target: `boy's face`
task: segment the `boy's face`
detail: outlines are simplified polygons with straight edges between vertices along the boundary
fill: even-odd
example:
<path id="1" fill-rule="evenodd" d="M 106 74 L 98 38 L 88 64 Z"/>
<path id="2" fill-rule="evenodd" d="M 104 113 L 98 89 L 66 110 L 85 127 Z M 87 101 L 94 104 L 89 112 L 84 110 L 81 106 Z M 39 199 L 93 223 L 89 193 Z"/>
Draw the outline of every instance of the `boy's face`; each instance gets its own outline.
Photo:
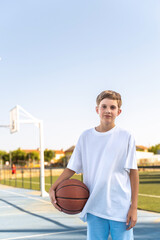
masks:
<path id="1" fill-rule="evenodd" d="M 117 116 L 121 113 L 121 109 L 118 108 L 118 105 L 117 100 L 114 100 L 106 98 L 104 99 L 100 102 L 99 106 L 96 106 L 96 110 L 97 114 L 99 114 L 100 119 L 101 123 L 105 124 L 109 125 L 107 124 L 112 124 L 114 123 Z"/>

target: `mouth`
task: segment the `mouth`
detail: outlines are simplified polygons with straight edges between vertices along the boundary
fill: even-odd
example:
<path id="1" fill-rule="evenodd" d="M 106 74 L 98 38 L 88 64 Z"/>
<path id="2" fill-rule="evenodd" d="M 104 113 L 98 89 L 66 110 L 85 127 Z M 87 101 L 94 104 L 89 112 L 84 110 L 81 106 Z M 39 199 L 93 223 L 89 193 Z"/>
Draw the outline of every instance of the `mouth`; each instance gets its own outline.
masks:
<path id="1" fill-rule="evenodd" d="M 112 116 L 108 115 L 103 115 L 107 118 L 110 118 Z"/>

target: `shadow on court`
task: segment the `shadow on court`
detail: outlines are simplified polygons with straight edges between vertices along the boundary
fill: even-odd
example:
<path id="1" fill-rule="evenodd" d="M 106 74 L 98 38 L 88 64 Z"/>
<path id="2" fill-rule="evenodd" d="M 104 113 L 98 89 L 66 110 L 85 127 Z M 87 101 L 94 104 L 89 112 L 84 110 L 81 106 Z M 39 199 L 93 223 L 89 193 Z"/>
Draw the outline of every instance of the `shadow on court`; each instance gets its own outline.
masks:
<path id="1" fill-rule="evenodd" d="M 49 239 L 69 239 L 82 240 L 86 239 L 86 225 L 80 220 L 78 215 L 68 215 L 58 211 L 54 208 L 50 202 L 49 197 L 44 198 L 40 197 L 40 193 L 32 190 L 23 189 L 4 186 L 0 184 L 0 240 L 33 239 Z"/>
<path id="2" fill-rule="evenodd" d="M 34 217 L 40 218 L 46 221 L 52 222 L 53 223 L 61 227 L 68 229 L 69 229 L 71 228 L 54 220 L 46 217 L 44 216 L 39 215 L 32 212 L 26 210 L 22 208 L 17 206 L 17 205 L 11 203 L 3 199 L 0 199 L 0 201 L 5 203 L 19 210 L 20 211 L 21 211 L 30 215 Z"/>
<path id="3" fill-rule="evenodd" d="M 135 239 L 139 240 L 143 239 L 144 240 L 149 240 L 153 239 L 156 240 L 160 240 L 160 223 L 138 223 L 135 228 L 134 231 L 134 235 Z"/>
<path id="4" fill-rule="evenodd" d="M 0 240 L 14 240 L 23 239 L 48 240 L 52 239 L 61 240 L 86 240 L 86 223 L 84 223 L 79 219 L 79 215 L 68 215 L 58 211 L 54 208 L 50 202 L 49 197 L 44 198 L 40 197 L 40 193 L 36 191 L 25 189 L 16 188 L 0 185 Z M 152 240 L 150 239 L 159 240 L 160 238 L 160 214 L 152 213 L 144 211 L 138 211 L 138 222 L 134 230 L 135 240 Z"/>

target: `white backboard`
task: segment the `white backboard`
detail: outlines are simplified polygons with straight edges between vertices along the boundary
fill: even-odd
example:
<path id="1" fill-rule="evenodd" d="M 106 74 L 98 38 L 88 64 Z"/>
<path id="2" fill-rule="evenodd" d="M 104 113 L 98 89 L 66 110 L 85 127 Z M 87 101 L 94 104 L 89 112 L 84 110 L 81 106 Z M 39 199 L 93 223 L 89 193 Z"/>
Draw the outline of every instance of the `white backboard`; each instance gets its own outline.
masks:
<path id="1" fill-rule="evenodd" d="M 11 133 L 15 133 L 15 132 L 19 131 L 19 120 L 18 111 L 18 107 L 17 106 L 15 107 L 14 108 L 10 110 L 10 131 Z"/>

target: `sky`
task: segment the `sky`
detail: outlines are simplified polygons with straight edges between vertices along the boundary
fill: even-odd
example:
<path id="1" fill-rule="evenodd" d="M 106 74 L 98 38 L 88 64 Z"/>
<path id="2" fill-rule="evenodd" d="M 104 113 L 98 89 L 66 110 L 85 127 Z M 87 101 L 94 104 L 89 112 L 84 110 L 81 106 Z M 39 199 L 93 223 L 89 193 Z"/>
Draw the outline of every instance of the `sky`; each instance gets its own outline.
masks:
<path id="1" fill-rule="evenodd" d="M 0 125 L 9 125 L 9 111 L 18 104 L 37 119 L 43 120 L 44 132 L 44 148 L 57 150 L 61 148 L 65 150 L 76 143 L 80 135 L 84 130 L 97 126 L 100 122 L 95 110 L 97 95 L 104 90 L 113 90 L 119 92 L 122 97 L 122 112 L 116 120 L 116 124 L 128 130 L 134 135 L 137 145 L 151 146 L 160 143 L 160 112 L 159 108 L 160 94 L 160 0 L 114 0 L 110 1 L 104 0 L 33 0 L 0 0 L 0 83 L 1 89 L 0 100 Z M 18 148 L 27 149 L 34 149 L 39 147 L 39 129 L 33 124 L 25 124 L 21 123 L 19 132 L 11 134 L 8 128 L 0 127 L 0 150 L 10 151 Z"/>

